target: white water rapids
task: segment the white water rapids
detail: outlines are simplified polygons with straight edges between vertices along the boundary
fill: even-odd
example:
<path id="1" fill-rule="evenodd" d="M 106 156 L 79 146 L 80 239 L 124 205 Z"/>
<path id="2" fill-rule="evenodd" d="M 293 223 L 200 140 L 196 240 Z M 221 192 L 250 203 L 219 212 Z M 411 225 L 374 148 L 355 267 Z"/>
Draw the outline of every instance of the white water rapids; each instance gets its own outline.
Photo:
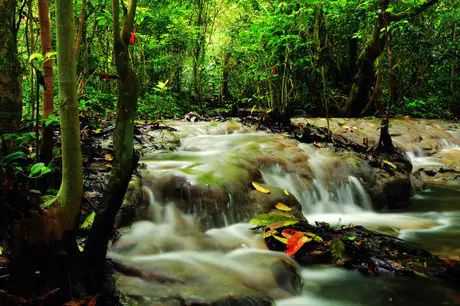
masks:
<path id="1" fill-rule="evenodd" d="M 304 213 L 310 222 L 321 221 L 343 225 L 358 224 L 382 231 L 419 241 L 420 237 L 447 237 L 460 231 L 453 223 L 458 221 L 458 214 L 438 213 L 404 213 L 382 214 L 373 212 L 370 198 L 359 179 L 353 175 L 343 158 L 329 151 L 312 146 L 299 144 L 281 135 L 272 135 L 231 126 L 231 133 L 221 127 L 198 124 L 195 129 L 185 124 L 180 131 L 183 138 L 176 152 L 157 152 L 145 157 L 146 171 L 153 176 L 147 176 L 150 184 L 142 186 L 144 197 L 149 205 L 151 220 L 140 221 L 125 229 L 119 241 L 112 246 L 110 255 L 113 260 L 140 270 L 146 273 L 155 272 L 180 280 L 177 284 L 164 284 L 153 279 L 143 279 L 122 274 L 118 275 L 118 285 L 125 294 L 137 297 L 140 306 L 161 305 L 161 300 L 177 296 L 184 300 L 198 303 L 218 300 L 227 296 L 265 296 L 275 300 L 279 306 L 302 306 L 389 305 L 413 305 L 434 306 L 438 302 L 442 302 L 443 296 L 434 287 L 421 296 L 420 303 L 408 301 L 407 294 L 415 292 L 422 283 L 381 280 L 369 280 L 356 273 L 329 267 L 319 267 L 300 270 L 294 262 L 283 254 L 277 254 L 266 250 L 262 239 L 251 231 L 251 225 L 244 223 L 233 224 L 226 211 L 238 198 L 234 191 L 246 184 L 248 179 L 258 171 L 264 184 L 286 190 L 300 202 Z M 155 183 L 171 175 L 183 177 L 187 183 L 218 188 L 228 191 L 228 201 L 221 209 L 223 227 L 202 232 L 192 216 L 181 213 L 174 207 L 176 203 L 159 199 Z M 429 166 L 438 167 L 442 165 L 440 160 L 426 156 L 419 150 L 408 154 L 416 169 Z M 297 285 L 292 271 L 300 271 L 304 284 L 302 295 L 295 296 Z M 444 150 L 457 150 L 457 147 L 444 144 Z M 392 289 L 391 293 L 384 291 L 382 285 Z M 419 200 L 423 201 L 427 197 L 423 194 Z M 404 298 L 397 299 L 394 292 Z"/>

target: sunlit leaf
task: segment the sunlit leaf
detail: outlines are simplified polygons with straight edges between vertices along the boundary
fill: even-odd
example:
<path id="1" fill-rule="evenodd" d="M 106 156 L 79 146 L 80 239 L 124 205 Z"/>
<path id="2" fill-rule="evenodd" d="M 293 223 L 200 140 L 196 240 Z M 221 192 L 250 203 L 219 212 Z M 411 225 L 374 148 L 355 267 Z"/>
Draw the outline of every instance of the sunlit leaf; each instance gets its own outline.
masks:
<path id="1" fill-rule="evenodd" d="M 387 160 L 384 160 L 383 163 L 387 165 L 396 170 L 398 169 L 396 165 Z"/>
<path id="2" fill-rule="evenodd" d="M 32 166 L 30 169 L 30 171 L 29 176 L 35 178 L 40 177 L 49 173 L 52 172 L 51 168 L 45 165 L 45 164 L 41 162 L 33 165 Z"/>
<path id="3" fill-rule="evenodd" d="M 345 236 L 344 239 L 351 241 L 354 241 L 358 238 L 356 236 L 352 235 L 347 235 L 349 236 Z"/>
<path id="4" fill-rule="evenodd" d="M 275 205 L 276 209 L 277 209 L 281 211 L 288 212 L 292 211 L 292 208 L 283 203 L 280 202 Z"/>
<path id="5" fill-rule="evenodd" d="M 253 185 L 254 189 L 261 193 L 268 194 L 270 193 L 270 190 L 266 188 L 255 182 L 252 182 L 252 187 Z"/>
<path id="6" fill-rule="evenodd" d="M 272 235 L 272 237 L 282 243 L 287 245 L 288 243 L 288 239 L 286 238 L 281 237 L 276 235 Z"/>
<path id="7" fill-rule="evenodd" d="M 92 226 L 93 225 L 96 214 L 94 211 L 87 216 L 81 226 L 81 229 L 85 230 L 89 230 Z"/>
<path id="8" fill-rule="evenodd" d="M 315 241 L 317 242 L 321 242 L 324 240 L 321 237 L 315 234 L 310 232 L 306 232 L 305 235 L 311 238 Z"/>

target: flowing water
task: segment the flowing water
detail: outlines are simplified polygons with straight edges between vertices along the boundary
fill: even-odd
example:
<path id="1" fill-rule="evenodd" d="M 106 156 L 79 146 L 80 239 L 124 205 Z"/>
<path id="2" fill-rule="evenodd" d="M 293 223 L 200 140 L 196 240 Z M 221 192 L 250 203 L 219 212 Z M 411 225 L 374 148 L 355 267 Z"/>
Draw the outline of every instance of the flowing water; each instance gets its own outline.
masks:
<path id="1" fill-rule="evenodd" d="M 266 250 L 263 241 L 252 233 L 249 224 L 237 222 L 249 216 L 238 213 L 242 201 L 249 201 L 241 194 L 246 194 L 248 182 L 254 179 L 289 192 L 300 202 L 303 212 L 309 221 L 324 221 L 334 224 L 358 224 L 403 238 L 437 254 L 445 256 L 460 256 L 460 189 L 433 187 L 413 196 L 411 210 L 395 213 L 376 213 L 372 211 L 370 199 L 361 182 L 350 169 L 350 160 L 327 150 L 300 144 L 281 135 L 273 135 L 242 128 L 233 123 L 229 126 L 199 124 L 195 126 L 186 124 L 180 126 L 181 144 L 175 152 L 155 152 L 144 157 L 145 164 L 143 193 L 145 200 L 149 202 L 150 220 L 139 221 L 124 231 L 121 238 L 112 248 L 110 255 L 114 260 L 142 272 L 142 277 L 125 274 L 118 275 L 118 285 L 125 294 L 135 297 L 138 305 L 160 305 L 164 300 L 177 298 L 196 303 L 214 301 L 230 296 L 239 297 L 271 297 L 280 306 L 412 305 L 416 306 L 460 305 L 460 292 L 428 280 L 413 280 L 398 278 L 366 277 L 358 273 L 328 266 L 319 266 L 301 269 L 288 257 Z M 176 207 L 198 216 L 204 205 L 215 204 L 212 211 L 215 227 L 204 232 L 197 223 L 198 217 L 182 214 Z M 408 153 L 416 168 L 442 166 L 441 159 L 430 159 L 421 151 Z M 173 179 L 177 188 L 165 195 L 163 181 L 170 183 Z M 172 278 L 171 284 L 158 281 L 158 274 Z M 456 146 L 443 143 L 443 150 L 458 150 Z M 243 305 L 257 304 L 255 300 L 248 299 Z M 186 191 L 190 193 L 184 200 L 184 185 L 189 186 Z M 192 206 L 185 209 L 183 201 Z M 190 186 L 199 186 L 198 192 Z M 192 203 L 191 197 L 200 199 Z M 300 273 L 301 279 L 297 277 L 296 270 Z"/>

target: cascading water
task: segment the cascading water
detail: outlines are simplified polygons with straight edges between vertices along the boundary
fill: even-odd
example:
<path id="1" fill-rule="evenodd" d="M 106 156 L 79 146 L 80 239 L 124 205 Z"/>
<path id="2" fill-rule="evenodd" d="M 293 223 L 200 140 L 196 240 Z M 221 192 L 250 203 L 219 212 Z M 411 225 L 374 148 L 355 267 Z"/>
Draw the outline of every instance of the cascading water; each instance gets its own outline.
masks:
<path id="1" fill-rule="evenodd" d="M 412 150 L 405 153 L 413 165 L 413 173 L 421 169 L 425 169 L 440 168 L 445 166 L 442 161 L 438 155 L 441 154 L 445 154 L 454 151 L 460 150 L 460 146 L 457 144 L 445 139 L 440 139 L 438 144 L 439 151 L 437 155 L 428 156 L 420 147 L 416 147 Z"/>
<path id="2" fill-rule="evenodd" d="M 201 123 L 197 128 L 182 124 L 181 144 L 175 153 L 158 152 L 146 157 L 142 193 L 150 208 L 150 221 L 142 221 L 125 230 L 120 240 L 112 246 L 110 257 L 117 263 L 129 267 L 118 278 L 118 285 L 124 293 L 136 298 L 136 305 L 170 305 L 220 303 L 224 298 L 226 305 L 267 305 L 256 297 L 267 297 L 278 300 L 277 305 L 283 306 L 306 305 L 363 305 L 361 301 L 368 301 L 376 294 L 387 297 L 387 293 L 378 290 L 391 284 L 385 280 L 375 282 L 369 287 L 369 281 L 356 273 L 328 267 L 304 269 L 302 275 L 305 285 L 303 295 L 292 298 L 299 293 L 299 270 L 295 263 L 283 254 L 267 251 L 261 237 L 254 234 L 249 224 L 234 222 L 251 216 L 230 217 L 229 211 L 249 209 L 250 202 L 241 204 L 242 195 L 251 191 L 248 187 L 253 179 L 266 184 L 268 188 L 285 190 L 299 201 L 309 222 L 320 221 L 345 224 L 362 224 L 378 230 L 383 226 L 415 236 L 422 228 L 424 233 L 439 225 L 436 220 L 409 214 L 378 214 L 372 212 L 370 199 L 359 178 L 355 177 L 344 158 L 330 151 L 298 143 L 283 136 L 242 130 L 235 125 L 231 128 L 238 133 L 231 134 L 218 126 L 211 128 Z M 207 206 L 217 207 L 216 212 L 221 216 L 219 224 L 226 227 L 202 231 L 193 217 L 185 215 L 174 207 L 194 213 Z M 354 290 L 357 282 L 369 288 L 351 296 L 345 294 Z M 405 283 L 395 288 L 418 288 L 419 283 Z M 425 300 L 439 301 L 442 297 L 436 296 L 430 291 Z M 415 158 L 425 158 L 420 152 L 413 152 Z M 158 276 L 169 276 L 166 282 L 158 280 Z M 205 215 L 208 219 L 214 217 L 208 210 Z M 413 305 L 404 301 L 393 305 Z M 199 207 L 188 210 L 186 205 Z M 374 305 L 386 305 L 387 300 Z M 404 289 L 397 294 L 404 296 Z M 421 305 L 435 305 L 429 302 Z"/>
<path id="3" fill-rule="evenodd" d="M 188 212 L 198 212 L 201 206 L 209 210 L 203 213 L 210 215 L 209 208 L 214 205 L 225 206 L 214 219 L 219 220 L 213 226 L 226 225 L 250 217 L 240 213 L 244 208 L 234 207 L 235 203 L 241 204 L 247 192 L 244 188 L 251 183 L 251 178 L 260 173 L 263 182 L 271 187 L 289 191 L 301 205 L 305 214 L 344 213 L 353 213 L 372 210 L 371 201 L 359 179 L 353 175 L 347 164 L 337 155 L 325 149 L 320 150 L 312 146 L 297 143 L 284 137 L 260 132 L 255 132 L 218 135 L 193 135 L 182 140 L 179 148 L 173 153 L 159 153 L 150 156 L 145 160 L 147 171 L 155 176 L 147 179 L 154 183 L 150 188 L 156 190 L 147 192 L 146 198 L 157 206 L 167 197 L 169 203 L 174 196 L 165 197 L 162 190 L 158 190 L 156 181 L 161 181 L 165 176 L 182 177 L 192 186 L 184 190 L 185 183 L 181 181 L 177 194 L 195 194 L 194 203 L 182 203 L 182 207 L 189 204 Z M 221 195 L 219 199 L 211 200 L 216 193 Z M 160 201 L 151 201 L 156 197 Z M 216 192 L 211 190 L 221 190 Z"/>
<path id="4" fill-rule="evenodd" d="M 417 148 L 412 151 L 406 152 L 406 154 L 410 161 L 413 167 L 413 172 L 415 172 L 419 170 L 419 169 L 426 168 L 441 167 L 442 163 L 436 158 L 431 156 L 426 156 L 426 154 L 419 148 Z"/>
<path id="5" fill-rule="evenodd" d="M 264 181 L 269 185 L 276 186 L 287 190 L 297 198 L 302 205 L 303 210 L 305 214 L 332 213 L 353 213 L 367 210 L 371 210 L 371 202 L 367 193 L 359 180 L 355 176 L 349 175 L 343 180 L 335 182 L 327 181 L 325 177 L 318 172 L 323 168 L 313 165 L 319 161 L 312 159 L 311 163 L 314 175 L 310 184 L 306 184 L 297 174 L 283 172 L 281 168 L 277 166 L 261 171 Z"/>

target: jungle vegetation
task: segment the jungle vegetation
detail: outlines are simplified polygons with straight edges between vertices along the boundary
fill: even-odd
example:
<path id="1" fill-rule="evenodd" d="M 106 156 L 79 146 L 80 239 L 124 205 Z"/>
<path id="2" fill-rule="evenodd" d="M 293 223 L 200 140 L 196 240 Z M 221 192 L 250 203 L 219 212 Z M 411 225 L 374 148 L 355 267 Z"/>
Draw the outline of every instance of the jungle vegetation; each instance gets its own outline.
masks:
<path id="1" fill-rule="evenodd" d="M 33 252 L 39 258 L 54 256 L 60 264 L 63 249 L 69 257 L 63 261 L 85 262 L 95 274 L 85 276 L 93 289 L 100 285 L 108 242 L 111 237 L 116 216 L 138 159 L 133 144 L 136 121 L 181 118 L 190 111 L 209 116 L 236 116 L 244 111 L 264 113 L 277 120 L 294 116 L 368 116 L 408 115 L 418 117 L 454 119 L 460 117 L 460 0 L 183 0 L 0 0 L 0 183 L 0 210 L 9 212 L 0 215 L 0 223 L 7 227 L 0 235 L 0 246 L 5 244 L 18 269 L 23 271 L 24 256 Z M 85 247 L 76 247 L 80 225 L 86 220 L 81 216 L 81 201 L 84 188 L 81 139 L 89 129 L 100 133 L 102 122 L 113 121 L 113 164 L 103 199 L 94 219 Z M 12 203 L 22 203 L 12 209 L 4 208 Z M 34 205 L 41 207 L 43 213 L 34 212 Z M 37 189 L 40 197 L 36 200 L 33 195 Z M 60 269 L 58 264 L 49 271 Z"/>

